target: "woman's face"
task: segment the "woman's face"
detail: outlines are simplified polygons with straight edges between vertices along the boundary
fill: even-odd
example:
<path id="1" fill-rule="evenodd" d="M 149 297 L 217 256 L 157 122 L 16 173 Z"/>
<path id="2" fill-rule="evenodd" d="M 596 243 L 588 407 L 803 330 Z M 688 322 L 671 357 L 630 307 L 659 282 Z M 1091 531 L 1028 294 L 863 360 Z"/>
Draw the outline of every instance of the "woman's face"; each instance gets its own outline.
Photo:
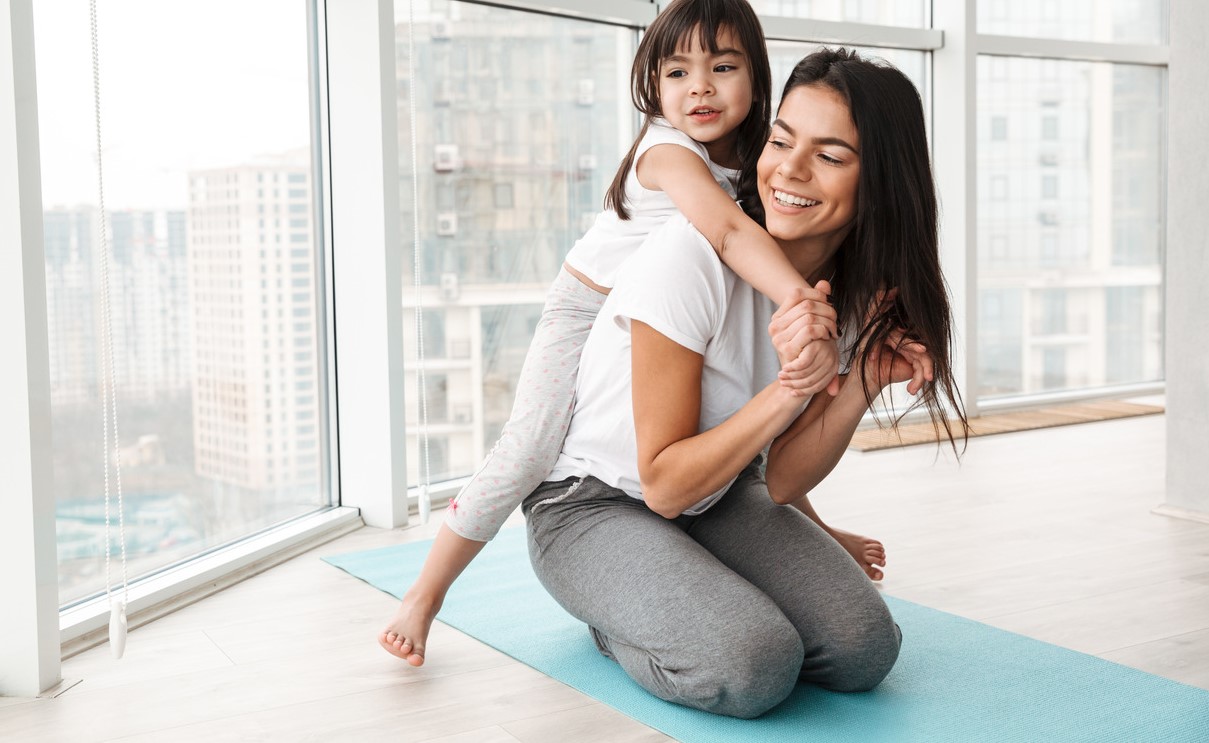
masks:
<path id="1" fill-rule="evenodd" d="M 783 241 L 822 241 L 825 247 L 838 248 L 854 221 L 860 165 L 860 141 L 846 102 L 833 90 L 824 86 L 813 85 L 794 88 L 782 101 L 768 141 L 757 164 L 758 189 L 766 214 L 766 226 L 772 236 Z"/>

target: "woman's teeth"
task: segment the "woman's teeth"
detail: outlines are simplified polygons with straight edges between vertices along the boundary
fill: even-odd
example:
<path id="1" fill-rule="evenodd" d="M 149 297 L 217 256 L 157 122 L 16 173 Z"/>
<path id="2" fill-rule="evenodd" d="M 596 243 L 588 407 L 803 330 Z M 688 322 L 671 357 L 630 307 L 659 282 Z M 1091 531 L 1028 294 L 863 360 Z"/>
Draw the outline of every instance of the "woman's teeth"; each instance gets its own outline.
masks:
<path id="1" fill-rule="evenodd" d="M 803 207 L 815 206 L 821 202 L 796 196 L 779 191 L 774 190 L 773 194 L 776 201 L 783 205 Z"/>

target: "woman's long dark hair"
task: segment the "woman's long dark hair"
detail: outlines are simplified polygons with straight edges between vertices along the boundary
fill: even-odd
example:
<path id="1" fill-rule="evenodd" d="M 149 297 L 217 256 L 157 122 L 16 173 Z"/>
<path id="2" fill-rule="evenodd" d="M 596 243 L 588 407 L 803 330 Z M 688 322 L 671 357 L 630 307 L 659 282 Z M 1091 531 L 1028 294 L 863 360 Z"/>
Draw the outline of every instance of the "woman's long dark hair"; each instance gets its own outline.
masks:
<path id="1" fill-rule="evenodd" d="M 762 26 L 747 0 L 676 0 L 662 10 L 644 34 L 636 53 L 631 76 L 631 93 L 634 105 L 644 116 L 642 128 L 618 169 L 605 197 L 605 208 L 614 210 L 621 219 L 630 219 L 625 200 L 625 182 L 634 162 L 637 147 L 649 128 L 652 118 L 663 115 L 659 92 L 659 69 L 663 60 L 671 56 L 696 32 L 700 47 L 715 55 L 718 51 L 717 40 L 720 29 L 727 28 L 737 36 L 745 54 L 752 90 L 752 104 L 748 115 L 738 128 L 737 153 L 743 174 L 754 169 L 767 137 L 771 113 L 771 72 Z"/>
<path id="2" fill-rule="evenodd" d="M 862 374 L 874 349 L 881 346 L 896 326 L 924 345 L 934 364 L 934 377 L 904 414 L 924 406 L 938 435 L 942 428 L 956 452 L 956 437 L 968 438 L 968 425 L 962 400 L 953 378 L 951 316 L 947 288 L 941 272 L 938 243 L 938 206 L 931 168 L 922 103 L 916 88 L 898 68 L 862 59 L 855 51 L 825 49 L 807 56 L 796 65 L 783 90 L 782 99 L 799 86 L 827 87 L 845 99 L 859 137 L 860 163 L 855 224 L 837 252 L 833 299 L 842 329 L 861 329 L 849 342 L 856 348 L 864 341 L 863 352 L 853 359 L 852 372 Z M 745 175 L 739 189 L 749 213 L 762 223 L 762 206 L 755 195 L 755 177 Z M 898 288 L 894 304 L 869 319 L 865 315 L 883 289 Z M 946 401 L 957 421 L 951 420 L 942 402 Z M 866 392 L 870 406 L 874 399 Z"/>

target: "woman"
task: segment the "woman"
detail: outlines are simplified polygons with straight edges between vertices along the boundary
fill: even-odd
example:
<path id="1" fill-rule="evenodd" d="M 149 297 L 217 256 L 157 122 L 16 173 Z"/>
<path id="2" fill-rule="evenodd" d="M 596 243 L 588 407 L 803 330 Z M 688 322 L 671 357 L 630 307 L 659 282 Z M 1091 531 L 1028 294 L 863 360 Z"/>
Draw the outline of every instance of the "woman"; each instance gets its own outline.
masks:
<path id="1" fill-rule="evenodd" d="M 794 267 L 813 286 L 830 278 L 836 289 L 833 307 L 822 301 L 779 311 L 721 264 L 704 238 L 685 220 L 677 218 L 650 237 L 657 249 L 639 251 L 624 268 L 584 348 L 571 430 L 550 480 L 525 500 L 531 559 L 540 581 L 569 612 L 587 623 L 600 650 L 655 696 L 730 716 L 755 717 L 785 699 L 799 679 L 843 692 L 870 689 L 886 676 L 897 656 L 901 635 L 872 583 L 836 540 L 816 524 L 806 494 L 835 467 L 864 412 L 889 383 L 905 381 L 936 421 L 944 421 L 941 396 L 961 414 L 949 362 L 949 311 L 938 261 L 935 199 L 919 94 L 900 72 L 839 49 L 809 55 L 792 72 L 767 144 L 756 169 L 755 185 L 766 226 Z M 806 403 L 776 381 L 783 361 L 761 336 L 771 320 L 777 339 L 842 327 L 852 366 L 835 397 L 819 394 Z M 767 447 L 767 470 L 758 465 Z"/>

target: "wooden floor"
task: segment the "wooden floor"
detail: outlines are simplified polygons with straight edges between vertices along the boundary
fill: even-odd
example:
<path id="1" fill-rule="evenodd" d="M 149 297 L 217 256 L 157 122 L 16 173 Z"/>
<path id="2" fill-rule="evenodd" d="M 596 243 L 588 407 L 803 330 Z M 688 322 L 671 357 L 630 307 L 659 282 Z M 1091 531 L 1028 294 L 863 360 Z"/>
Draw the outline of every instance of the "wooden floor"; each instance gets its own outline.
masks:
<path id="1" fill-rule="evenodd" d="M 668 738 L 438 622 L 431 636 L 428 665 L 415 671 L 379 650 L 373 636 L 396 602 L 320 561 L 318 556 L 425 538 L 432 527 L 390 531 L 365 528 L 131 633 L 125 660 L 113 661 L 104 646 L 65 661 L 63 676 L 83 681 L 54 700 L 0 699 L 0 740 L 25 741 L 337 741 L 439 741 L 443 743 L 655 741 Z M 888 546 L 886 591 L 896 596 L 1209 689 L 1209 525 L 1150 514 L 1163 501 L 1164 417 L 1152 416 L 974 439 L 960 467 L 932 447 L 849 454 L 813 498 L 818 509 L 833 524 L 878 537 Z"/>

